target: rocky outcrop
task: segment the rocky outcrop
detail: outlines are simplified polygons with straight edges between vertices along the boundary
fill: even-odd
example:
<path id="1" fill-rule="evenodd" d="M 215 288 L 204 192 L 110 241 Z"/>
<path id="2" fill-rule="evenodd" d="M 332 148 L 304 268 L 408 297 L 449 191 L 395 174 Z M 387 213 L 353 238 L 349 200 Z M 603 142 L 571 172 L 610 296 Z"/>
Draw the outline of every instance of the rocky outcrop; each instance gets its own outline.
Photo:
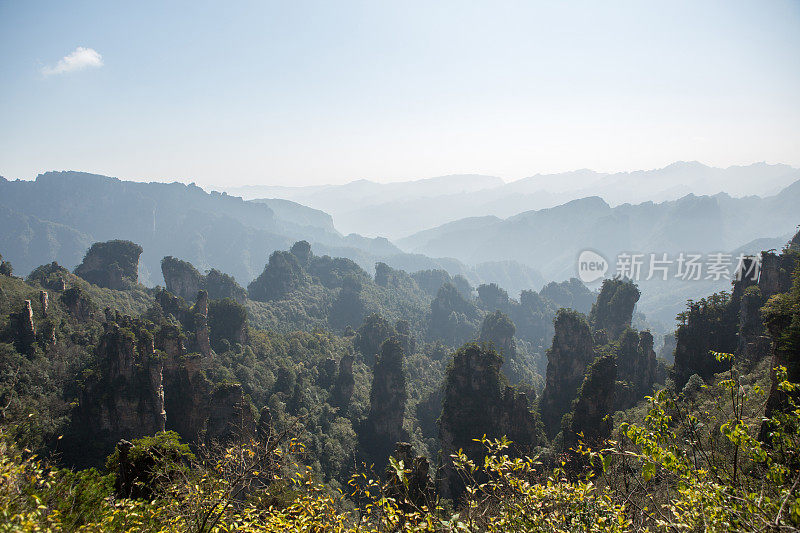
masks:
<path id="1" fill-rule="evenodd" d="M 166 317 L 171 316 L 180 323 L 187 335 L 187 350 L 199 352 L 206 357 L 211 356 L 211 350 L 225 351 L 237 344 L 245 345 L 248 339 L 247 312 L 244 306 L 228 298 L 221 300 L 209 300 L 206 291 L 200 291 L 193 306 L 189 307 L 184 300 L 163 289 L 156 292 L 155 297 L 159 310 L 152 310 L 156 314 L 160 313 Z"/>
<path id="2" fill-rule="evenodd" d="M 129 241 L 114 240 L 106 242 L 96 243 L 92 245 L 81 263 L 75 270 L 75 274 L 89 282 L 99 286 L 118 290 L 122 290 L 138 283 L 138 268 L 139 258 L 143 250 L 141 246 Z"/>
<path id="3" fill-rule="evenodd" d="M 568 411 L 584 378 L 587 368 L 596 357 L 592 333 L 584 315 L 572 310 L 560 309 L 554 322 L 555 332 L 552 345 L 547 354 L 548 361 L 545 387 L 539 404 L 543 422 L 549 438 L 553 438 L 561 428 L 561 419 Z"/>
<path id="4" fill-rule="evenodd" d="M 238 384 L 220 385 L 213 391 L 209 406 L 209 414 L 205 436 L 207 442 L 225 443 L 249 438 L 255 435 L 256 427 L 255 419 L 241 386 Z"/>
<path id="5" fill-rule="evenodd" d="M 761 294 L 765 301 L 775 294 L 787 292 L 791 285 L 791 276 L 796 264 L 796 256 L 792 253 L 787 253 L 777 254 L 773 252 L 762 252 L 758 283 Z"/>
<path id="6" fill-rule="evenodd" d="M 120 323 L 105 323 L 105 332 L 101 337 L 97 347 L 98 367 L 89 375 L 79 398 L 79 407 L 74 419 L 99 441 L 110 447 L 121 439 L 131 439 L 154 434 L 165 429 L 166 417 L 162 376 L 163 364 L 162 354 L 155 351 L 153 334 L 140 322 L 124 316 Z"/>
<path id="7" fill-rule="evenodd" d="M 191 311 L 193 324 L 195 345 L 197 349 L 204 357 L 211 357 L 211 341 L 208 316 L 209 312 L 209 302 L 207 293 L 204 291 L 200 291 L 197 296 L 196 301 Z"/>
<path id="8" fill-rule="evenodd" d="M 676 331 L 675 359 L 672 371 L 672 378 L 676 386 L 676 390 L 682 390 L 691 376 L 696 373 L 705 381 L 711 380 L 714 375 L 729 368 L 729 362 L 719 361 L 712 355 L 711 351 L 730 353 L 735 351 L 738 341 L 739 307 L 741 302 L 733 300 L 729 294 L 722 292 L 697 301 L 689 301 L 687 311 L 678 315 L 679 325 Z"/>
<path id="9" fill-rule="evenodd" d="M 201 274 L 191 263 L 177 259 L 171 256 L 162 258 L 161 267 L 167 290 L 172 293 L 188 301 L 192 301 L 198 295 L 201 290 L 206 292 L 211 299 L 231 298 L 240 303 L 244 303 L 247 298 L 247 292 L 236 282 L 234 278 L 215 269 L 211 269 L 206 275 Z"/>
<path id="10" fill-rule="evenodd" d="M 47 291 L 43 290 L 39 290 L 39 300 L 42 316 L 46 318 L 48 315 L 49 301 L 49 297 Z"/>
<path id="11" fill-rule="evenodd" d="M 95 305 L 91 299 L 86 295 L 80 287 L 76 286 L 64 291 L 60 298 L 61 302 L 65 305 L 70 316 L 80 322 L 85 322 L 91 319 L 97 310 Z"/>
<path id="12" fill-rule="evenodd" d="M 204 281 L 204 276 L 190 263 L 170 256 L 166 256 L 161 261 L 161 268 L 167 291 L 188 301 L 196 296 L 203 287 Z"/>
<path id="13" fill-rule="evenodd" d="M 431 340 L 440 340 L 452 346 L 457 346 L 469 339 L 473 339 L 479 324 L 480 314 L 477 308 L 472 302 L 465 299 L 455 286 L 450 283 L 445 283 L 438 291 L 436 297 L 431 303 L 431 315 L 428 335 Z"/>
<path id="14" fill-rule="evenodd" d="M 212 385 L 204 373 L 205 362 L 202 357 L 196 354 L 188 354 L 182 357 L 168 356 L 165 362 L 164 374 L 165 390 L 165 408 L 167 412 L 166 428 L 177 432 L 186 442 L 197 442 L 205 427 L 209 414 L 209 405 Z"/>
<path id="15" fill-rule="evenodd" d="M 589 321 L 593 328 L 600 330 L 604 330 L 612 341 L 618 338 L 625 329 L 630 326 L 635 306 L 640 296 L 640 292 L 636 286 L 631 280 L 617 279 L 605 279 L 603 283 L 600 293 L 592 307 L 589 317 Z"/>
<path id="16" fill-rule="evenodd" d="M 800 233 L 797 233 L 778 261 L 786 267 L 793 263 L 791 284 L 787 291 L 773 295 L 761 310 L 764 324 L 772 341 L 771 352 L 771 387 L 765 409 L 765 419 L 771 418 L 775 413 L 790 408 L 789 395 L 794 395 L 795 405 L 800 395 L 797 391 L 786 391 L 779 388 L 778 377 L 774 369 L 783 366 L 786 370 L 785 379 L 792 383 L 800 382 L 800 267 L 798 263 L 800 248 Z M 772 425 L 766 420 L 761 427 L 759 438 L 767 443 L 771 438 Z M 762 288 L 760 279 L 758 289 Z"/>
<path id="17" fill-rule="evenodd" d="M 62 267 L 56 262 L 52 262 L 38 267 L 31 272 L 25 280 L 30 284 L 39 283 L 43 288 L 58 292 L 62 292 L 66 290 L 66 280 L 75 276 L 66 269 Z"/>
<path id="18" fill-rule="evenodd" d="M 2 260 L 2 255 L 0 255 L 0 275 L 11 276 L 13 273 L 13 268 L 10 262 Z"/>
<path id="19" fill-rule="evenodd" d="M 345 411 L 349 405 L 354 390 L 355 382 L 353 371 L 354 356 L 350 354 L 345 354 L 339 362 L 338 370 L 332 395 L 332 399 L 335 405 Z"/>
<path id="20" fill-rule="evenodd" d="M 360 442 L 363 455 L 381 470 L 385 464 L 396 442 L 408 439 L 403 424 L 407 397 L 405 373 L 403 367 L 404 354 L 399 340 L 392 338 L 383 343 L 373 369 L 373 378 L 370 394 L 370 408 L 360 436 Z"/>
<path id="21" fill-rule="evenodd" d="M 533 447 L 543 444 L 544 440 L 537 418 L 530 410 L 526 396 L 512 388 L 503 385 L 500 370 L 502 359 L 493 349 L 475 344 L 468 344 L 457 351 L 447 373 L 440 422 L 441 462 L 439 470 L 439 486 L 443 497 L 458 500 L 464 492 L 464 485 L 454 468 L 451 456 L 461 449 L 472 459 L 481 462 L 485 450 L 482 444 L 473 440 L 485 435 L 489 438 L 507 437 L 514 442 L 509 453 L 516 454 L 530 452 Z"/>
<path id="22" fill-rule="evenodd" d="M 478 297 L 482 304 L 483 308 L 490 311 L 501 310 L 505 310 L 509 308 L 509 297 L 507 292 L 495 283 L 483 284 L 477 287 Z"/>
<path id="23" fill-rule="evenodd" d="M 666 362 L 666 363 L 671 364 L 674 360 L 674 354 L 676 347 L 676 338 L 674 333 L 668 333 L 664 335 L 663 344 L 658 353 L 658 357 Z"/>
<path id="24" fill-rule="evenodd" d="M 377 313 L 373 313 L 365 318 L 363 324 L 359 327 L 353 340 L 353 344 L 355 349 L 362 354 L 365 362 L 369 365 L 374 363 L 377 354 L 380 350 L 383 343 L 388 339 L 396 334 L 394 330 L 387 320 Z"/>
<path id="25" fill-rule="evenodd" d="M 514 323 L 505 314 L 498 310 L 489 314 L 485 317 L 480 330 L 479 341 L 491 344 L 494 348 L 504 359 L 504 363 L 501 369 L 504 374 L 512 384 L 520 383 L 526 376 L 525 370 L 517 359 L 517 351 L 514 336 L 516 329 Z"/>
<path id="26" fill-rule="evenodd" d="M 311 249 L 311 245 L 305 240 L 300 240 L 302 241 L 295 242 L 290 249 L 290 251 L 298 260 L 301 266 L 307 267 L 313 258 L 314 257 Z"/>
<path id="27" fill-rule="evenodd" d="M 579 390 L 570 415 L 564 418 L 564 448 L 568 449 L 576 447 L 581 442 L 592 448 L 597 449 L 610 437 L 613 426 L 613 421 L 611 415 L 614 411 L 617 371 L 617 364 L 612 354 L 607 354 L 598 358 L 590 365 L 583 382 Z"/>
<path id="28" fill-rule="evenodd" d="M 208 304 L 208 326 L 210 330 L 211 343 L 213 347 L 222 351 L 226 350 L 226 345 L 246 344 L 248 338 L 247 319 L 247 311 L 242 305 L 229 298 L 219 300 L 211 300 Z"/>
<path id="29" fill-rule="evenodd" d="M 247 291 L 237 283 L 233 277 L 216 269 L 212 269 L 205 275 L 203 286 L 211 299 L 221 299 L 230 298 L 243 305 L 247 299 Z"/>
<path id="30" fill-rule="evenodd" d="M 499 311 L 495 311 L 485 317 L 481 327 L 479 339 L 482 342 L 487 342 L 492 344 L 497 352 L 506 360 L 511 360 L 515 358 L 516 354 L 516 345 L 514 341 L 514 336 L 516 329 L 513 323 L 506 315 Z"/>
<path id="31" fill-rule="evenodd" d="M 760 360 L 770 355 L 771 341 L 765 329 L 761 313 L 761 308 L 765 302 L 758 286 L 754 285 L 747 288 L 742 295 L 740 304 L 738 334 L 738 341 L 735 353 L 745 361 L 752 363 Z"/>
<path id="32" fill-rule="evenodd" d="M 384 487 L 384 494 L 388 497 L 394 499 L 400 509 L 406 513 L 410 513 L 419 510 L 425 505 L 431 510 L 435 501 L 435 492 L 433 483 L 429 475 L 430 466 L 426 457 L 417 455 L 414 451 L 412 445 L 406 442 L 398 442 L 392 455 L 398 468 L 402 465 L 402 475 L 397 467 L 389 466 L 386 472 L 386 483 Z"/>
<path id="33" fill-rule="evenodd" d="M 20 352 L 26 353 L 31 351 L 36 340 L 36 330 L 32 305 L 30 300 L 25 300 L 20 311 L 11 314 L 10 318 L 11 326 L 11 337 L 15 340 Z"/>
<path id="34" fill-rule="evenodd" d="M 615 408 L 606 412 L 610 413 L 616 410 L 623 410 L 633 406 L 642 398 L 651 393 L 654 383 L 659 379 L 656 355 L 653 349 L 653 337 L 649 331 L 638 332 L 629 328 L 621 336 L 614 350 L 614 356 L 617 368 L 617 377 L 618 381 Z"/>
<path id="35" fill-rule="evenodd" d="M 249 298 L 256 301 L 267 301 L 285 298 L 290 292 L 299 288 L 308 283 L 307 277 L 297 257 L 289 251 L 275 251 L 270 255 L 268 263 L 261 275 L 248 285 L 247 289 Z"/>

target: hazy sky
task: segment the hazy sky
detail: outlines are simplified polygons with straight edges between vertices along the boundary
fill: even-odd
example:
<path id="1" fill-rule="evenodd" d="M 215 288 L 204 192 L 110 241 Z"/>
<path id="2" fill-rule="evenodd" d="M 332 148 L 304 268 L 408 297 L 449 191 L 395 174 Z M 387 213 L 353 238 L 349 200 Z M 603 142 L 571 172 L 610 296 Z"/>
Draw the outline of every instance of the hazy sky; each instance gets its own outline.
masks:
<path id="1" fill-rule="evenodd" d="M 49 2 L 0 0 L 0 176 L 29 179 L 46 170 L 85 170 L 124 178 L 193 181 L 205 185 L 338 183 L 366 177 L 383 181 L 457 173 L 484 173 L 514 179 L 536 173 L 585 168 L 606 171 L 661 167 L 676 160 L 696 160 L 719 166 L 765 161 L 800 164 L 800 1 L 641 2 L 379 1 L 187 2 Z"/>

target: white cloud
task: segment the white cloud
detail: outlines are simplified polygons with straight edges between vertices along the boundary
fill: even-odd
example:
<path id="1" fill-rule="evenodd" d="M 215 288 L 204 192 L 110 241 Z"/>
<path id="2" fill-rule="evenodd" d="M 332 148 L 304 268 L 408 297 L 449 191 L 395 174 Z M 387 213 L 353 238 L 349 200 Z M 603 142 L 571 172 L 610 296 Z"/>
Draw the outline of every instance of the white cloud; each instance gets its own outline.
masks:
<path id="1" fill-rule="evenodd" d="M 77 47 L 73 52 L 62 58 L 58 62 L 55 66 L 45 66 L 41 71 L 44 76 L 63 74 L 88 68 L 98 68 L 103 66 L 102 56 L 98 52 L 91 48 Z"/>

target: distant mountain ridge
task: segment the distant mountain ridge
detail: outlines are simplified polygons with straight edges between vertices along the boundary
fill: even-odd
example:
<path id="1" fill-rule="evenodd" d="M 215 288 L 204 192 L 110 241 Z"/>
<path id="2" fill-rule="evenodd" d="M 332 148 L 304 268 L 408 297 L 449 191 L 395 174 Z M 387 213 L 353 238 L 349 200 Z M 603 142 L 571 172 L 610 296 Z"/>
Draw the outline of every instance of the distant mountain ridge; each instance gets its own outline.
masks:
<path id="1" fill-rule="evenodd" d="M 726 194 L 710 196 L 687 195 L 677 200 L 612 206 L 598 196 L 582 198 L 551 208 L 527 211 L 504 219 L 489 216 L 468 218 L 447 223 L 395 241 L 401 248 L 409 252 L 441 257 L 452 257 L 468 264 L 490 260 L 514 260 L 538 269 L 549 280 L 569 277 L 568 269 L 580 250 L 590 248 L 615 253 L 634 250 L 659 252 L 702 251 L 735 249 L 750 241 L 768 236 L 781 236 L 791 233 L 800 221 L 800 180 L 773 196 L 734 198 Z"/>
<path id="2" fill-rule="evenodd" d="M 577 257 L 581 251 L 589 249 L 601 253 L 610 263 L 611 271 L 606 276 L 613 276 L 617 257 L 620 253 L 667 254 L 674 259 L 680 253 L 758 253 L 763 245 L 785 242 L 786 236 L 794 234 L 800 221 L 800 180 L 772 196 L 735 198 L 725 194 L 706 196 L 687 195 L 677 200 L 612 206 L 597 196 L 575 200 L 553 208 L 527 211 L 504 219 L 493 217 L 473 217 L 448 223 L 396 241 L 405 251 L 436 257 L 450 257 L 469 265 L 491 260 L 514 261 L 532 268 L 549 280 L 564 280 L 576 275 Z M 691 298 L 728 287 L 728 280 L 715 283 L 691 282 L 685 287 L 670 282 L 646 281 L 639 283 L 643 294 L 638 306 L 650 317 L 670 322 L 685 298 L 673 298 L 677 293 Z M 673 293 L 669 306 L 662 306 L 664 291 Z"/>
<path id="3" fill-rule="evenodd" d="M 88 173 L 67 171 L 43 173 L 33 181 L 0 179 L 0 251 L 13 265 L 18 274 L 26 274 L 39 265 L 56 261 L 71 269 L 79 263 L 92 242 L 120 239 L 133 241 L 144 248 L 140 263 L 140 279 L 144 284 L 162 284 L 160 262 L 162 257 L 172 256 L 189 261 L 203 271 L 215 268 L 236 278 L 239 283 L 246 285 L 262 271 L 269 255 L 299 240 L 308 240 L 320 254 L 349 258 L 371 273 L 377 261 L 411 272 L 430 269 L 445 269 L 452 275 L 463 274 L 474 284 L 501 282 L 513 292 L 540 287 L 544 282 L 540 275 L 529 267 L 507 261 L 468 267 L 453 259 L 438 260 L 419 254 L 406 254 L 384 237 L 369 238 L 353 233 L 345 236 L 337 231 L 329 214 L 288 200 L 277 199 L 250 201 L 224 193 L 208 192 L 193 184 L 132 182 Z"/>
<path id="4" fill-rule="evenodd" d="M 454 175 L 406 182 L 382 183 L 361 180 L 342 185 L 299 187 L 245 187 L 225 188 L 228 192 L 248 198 L 266 197 L 287 199 L 330 213 L 338 229 L 346 233 L 355 232 L 369 236 L 384 236 L 395 240 L 451 221 L 474 216 L 495 216 L 504 218 L 528 211 L 554 207 L 576 199 L 598 195 L 612 207 L 626 203 L 659 202 L 678 199 L 688 194 L 712 195 L 724 192 L 733 197 L 773 195 L 800 178 L 800 170 L 787 165 L 762 163 L 724 168 L 711 167 L 695 161 L 674 163 L 660 169 L 605 173 L 585 169 L 554 174 L 540 174 L 507 183 L 497 177 L 477 175 Z"/>

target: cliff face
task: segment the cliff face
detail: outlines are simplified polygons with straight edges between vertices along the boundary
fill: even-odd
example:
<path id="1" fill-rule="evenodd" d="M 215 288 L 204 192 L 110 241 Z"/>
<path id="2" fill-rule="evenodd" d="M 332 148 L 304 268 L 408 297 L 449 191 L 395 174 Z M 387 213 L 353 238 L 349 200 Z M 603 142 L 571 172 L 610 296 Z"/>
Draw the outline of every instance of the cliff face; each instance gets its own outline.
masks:
<path id="1" fill-rule="evenodd" d="M 374 313 L 366 317 L 363 323 L 357 331 L 353 341 L 354 348 L 360 352 L 367 364 L 372 364 L 376 358 L 376 354 L 380 351 L 382 344 L 396 333 L 387 320 L 378 314 Z"/>
<path id="2" fill-rule="evenodd" d="M 65 305 L 71 317 L 80 322 L 85 322 L 92 318 L 92 317 L 97 310 L 96 307 L 89 297 L 85 295 L 80 287 L 75 287 L 65 290 L 60 297 L 61 302 Z"/>
<path id="3" fill-rule="evenodd" d="M 591 447 L 597 449 L 610 435 L 613 428 L 613 421 L 610 415 L 614 412 L 617 371 L 617 364 L 612 354 L 607 354 L 598 358 L 590 365 L 573 406 L 571 415 L 565 419 L 564 444 L 565 449 L 577 446 L 580 441 Z"/>
<path id="4" fill-rule="evenodd" d="M 511 384 L 518 384 L 524 381 L 529 383 L 533 381 L 531 372 L 532 362 L 527 365 L 521 360 L 517 351 L 514 336 L 517 330 L 511 319 L 500 311 L 496 311 L 485 317 L 481 327 L 479 341 L 490 343 L 504 360 L 501 370 Z"/>
<path id="5" fill-rule="evenodd" d="M 623 410 L 633 406 L 642 398 L 652 392 L 653 384 L 660 378 L 657 374 L 658 367 L 654 350 L 652 334 L 648 331 L 638 333 L 632 329 L 627 329 L 620 337 L 618 344 L 614 351 L 617 368 L 616 372 L 618 381 L 615 410 Z"/>
<path id="6" fill-rule="evenodd" d="M 339 407 L 345 412 L 350 403 L 351 398 L 354 390 L 355 382 L 353 371 L 354 356 L 347 354 L 341 358 L 338 367 L 338 371 L 333 391 L 333 400 L 335 405 Z"/>
<path id="7" fill-rule="evenodd" d="M 493 344 L 497 352 L 507 361 L 515 359 L 516 355 L 516 346 L 514 340 L 514 336 L 516 329 L 512 321 L 506 315 L 499 311 L 496 311 L 486 316 L 482 324 L 479 339 L 482 342 L 489 342 Z"/>
<path id="8" fill-rule="evenodd" d="M 161 267 L 167 290 L 172 293 L 188 301 L 192 301 L 201 290 L 207 292 L 209 297 L 213 299 L 231 298 L 240 303 L 244 303 L 247 298 L 247 292 L 236 282 L 234 278 L 215 269 L 211 269 L 206 275 L 201 274 L 191 263 L 177 259 L 171 256 L 162 258 Z"/>
<path id="9" fill-rule="evenodd" d="M 114 240 L 105 242 L 93 244 L 86 254 L 82 262 L 75 270 L 75 274 L 89 282 L 102 287 L 120 290 L 127 288 L 138 282 L 138 268 L 139 258 L 142 252 L 142 247 L 130 241 Z"/>
<path id="10" fill-rule="evenodd" d="M 787 291 L 773 295 L 761 310 L 764 324 L 772 341 L 771 352 L 772 383 L 765 410 L 765 417 L 769 418 L 779 411 L 787 409 L 789 405 L 787 394 L 793 394 L 796 401 L 799 395 L 797 391 L 791 392 L 781 391 L 778 387 L 778 377 L 773 369 L 781 366 L 786 368 L 786 380 L 796 383 L 800 380 L 800 232 L 792 240 L 785 251 L 774 264 L 782 264 L 784 269 L 792 269 L 791 284 Z M 770 439 L 770 426 L 766 422 L 762 425 L 759 438 L 765 441 Z M 759 279 L 759 289 L 770 290 L 769 282 L 762 286 Z M 780 276 L 769 276 L 769 280 L 780 279 Z"/>
<path id="11" fill-rule="evenodd" d="M 404 442 L 397 442 L 393 456 L 398 464 L 402 463 L 404 472 L 404 479 L 399 478 L 397 470 L 391 467 L 387 468 L 386 476 L 387 480 L 384 490 L 387 496 L 393 498 L 404 512 L 411 513 L 426 505 L 430 508 L 434 508 L 432 504 L 435 500 L 435 493 L 433 484 L 429 476 L 430 466 L 426 457 L 416 455 L 411 444 Z"/>
<path id="12" fill-rule="evenodd" d="M 740 302 L 734 300 L 726 293 L 717 293 L 696 302 L 690 301 L 687 310 L 677 317 L 681 322 L 676 331 L 675 359 L 671 375 L 679 392 L 694 373 L 706 380 L 712 379 L 713 375 L 729 368 L 729 364 L 717 361 L 710 351 L 732 353 L 736 350 Z"/>
<path id="13" fill-rule="evenodd" d="M 204 276 L 190 263 L 170 256 L 162 258 L 161 264 L 161 268 L 166 288 L 169 292 L 182 298 L 188 301 L 196 296 L 203 287 Z"/>
<path id="14" fill-rule="evenodd" d="M 246 343 L 248 338 L 247 321 L 247 312 L 244 307 L 231 299 L 215 300 L 209 300 L 206 291 L 200 291 L 193 306 L 189 307 L 183 299 L 163 290 L 158 290 L 155 295 L 159 310 L 165 317 L 171 315 L 180 322 L 183 329 L 187 334 L 187 350 L 191 352 L 199 352 L 207 357 L 211 355 L 211 347 L 224 350 L 231 345 Z"/>
<path id="15" fill-rule="evenodd" d="M 207 442 L 216 442 L 223 443 L 255 435 L 256 428 L 255 419 L 240 384 L 235 384 L 218 386 L 213 392 L 209 405 L 209 413 L 205 436 Z"/>
<path id="16" fill-rule="evenodd" d="M 364 424 L 361 440 L 361 446 L 365 456 L 382 469 L 397 442 L 407 439 L 407 435 L 403 427 L 403 422 L 407 397 L 405 373 L 403 369 L 403 360 L 404 356 L 400 342 L 395 337 L 384 341 L 373 369 L 373 379 L 370 395 L 370 407 L 368 416 Z"/>
<path id="17" fill-rule="evenodd" d="M 552 347 L 547 351 L 548 363 L 546 374 L 546 384 L 540 400 L 541 415 L 549 438 L 553 438 L 561 429 L 561 419 L 568 410 L 583 380 L 588 366 L 596 357 L 593 345 L 593 337 L 585 316 L 575 311 L 564 309 L 560 309 L 554 322 L 555 330 Z"/>
<path id="18" fill-rule="evenodd" d="M 770 355 L 771 340 L 766 333 L 761 308 L 772 296 L 787 293 L 791 287 L 791 277 L 797 263 L 797 234 L 782 253 L 762 252 L 757 283 L 753 278 L 754 258 L 745 258 L 735 279 L 730 296 L 723 293 L 713 295 L 696 302 L 689 302 L 688 310 L 677 317 L 682 321 L 676 332 L 675 363 L 673 369 L 673 377 L 679 390 L 683 387 L 691 375 L 696 373 L 706 380 L 711 379 L 713 375 L 728 368 L 728 363 L 717 362 L 709 351 L 735 353 L 740 360 L 752 363 Z"/>
<path id="19" fill-rule="evenodd" d="M 640 296 L 640 292 L 632 281 L 620 279 L 605 279 L 600 292 L 590 312 L 589 321 L 593 328 L 605 331 L 611 341 L 615 340 L 631 323 L 634 308 Z"/>
<path id="20" fill-rule="evenodd" d="M 26 353 L 32 350 L 33 345 L 36 340 L 36 330 L 32 305 L 30 300 L 25 300 L 20 310 L 10 315 L 11 336 L 14 340 L 20 352 Z"/>
<path id="21" fill-rule="evenodd" d="M 660 350 L 659 349 L 658 357 L 662 359 L 667 363 L 670 364 L 674 362 L 674 354 L 676 346 L 676 339 L 674 333 L 668 333 L 664 335 L 664 343 Z"/>
<path id="22" fill-rule="evenodd" d="M 211 340 L 212 346 L 218 346 L 224 348 L 225 343 L 232 345 L 239 344 L 244 345 L 247 341 L 248 330 L 247 329 L 247 310 L 240 304 L 231 299 L 227 298 L 222 300 L 213 300 L 208 303 L 208 323 L 210 330 Z"/>
<path id="23" fill-rule="evenodd" d="M 165 353 L 163 371 L 164 395 L 165 410 L 167 414 L 166 429 L 176 431 L 186 442 L 197 442 L 205 427 L 206 421 L 209 415 L 208 410 L 211 392 L 211 383 L 207 380 L 203 371 L 208 360 L 201 354 L 187 354 L 185 346 L 186 337 L 179 327 L 174 325 L 164 324 L 159 329 L 155 337 L 156 346 Z"/>
<path id="24" fill-rule="evenodd" d="M 735 353 L 746 361 L 754 362 L 770 355 L 771 340 L 766 331 L 761 313 L 761 309 L 765 301 L 758 286 L 751 286 L 746 289 L 742 295 L 739 314 L 738 341 Z"/>
<path id="25" fill-rule="evenodd" d="M 72 452 L 81 447 L 81 442 L 93 442 L 91 451 L 79 450 L 74 455 L 93 460 L 106 454 L 116 441 L 150 435 L 166 429 L 175 431 L 187 442 L 224 442 L 255 434 L 255 418 L 240 385 L 227 385 L 214 389 L 205 373 L 212 363 L 211 338 L 221 343 L 245 342 L 247 316 L 242 306 L 232 300 L 210 301 L 204 290 L 199 292 L 194 306 L 190 307 L 180 298 L 162 290 L 155 294 L 156 304 L 147 312 L 148 319 L 133 319 L 106 310 L 104 332 L 97 346 L 97 363 L 87 372 L 73 421 Z M 64 292 L 68 297 L 74 289 L 80 297 L 78 287 Z"/>
<path id="26" fill-rule="evenodd" d="M 761 257 L 761 265 L 759 275 L 758 286 L 765 301 L 775 294 L 787 292 L 791 286 L 791 276 L 795 267 L 796 257 L 793 253 L 786 253 L 778 254 L 771 252 L 762 252 Z"/>
<path id="27" fill-rule="evenodd" d="M 483 456 L 483 445 L 472 440 L 485 435 L 489 438 L 499 438 L 504 435 L 514 442 L 512 453 L 522 453 L 542 444 L 544 440 L 536 417 L 529 409 L 527 397 L 510 387 L 503 387 L 500 373 L 501 357 L 490 348 L 469 343 L 457 351 L 447 372 L 439 433 L 441 444 L 441 463 L 439 471 L 439 485 L 443 497 L 457 499 L 463 494 L 464 486 L 453 466 L 451 456 L 462 448 L 471 459 L 480 460 Z"/>
<path id="28" fill-rule="evenodd" d="M 78 411 L 73 419 L 93 433 L 98 441 L 108 447 L 124 438 L 136 438 L 165 430 L 166 418 L 162 377 L 163 363 L 162 354 L 156 353 L 152 333 L 140 322 L 124 316 L 121 323 L 108 323 L 97 347 L 99 366 L 87 381 L 80 395 Z"/>

